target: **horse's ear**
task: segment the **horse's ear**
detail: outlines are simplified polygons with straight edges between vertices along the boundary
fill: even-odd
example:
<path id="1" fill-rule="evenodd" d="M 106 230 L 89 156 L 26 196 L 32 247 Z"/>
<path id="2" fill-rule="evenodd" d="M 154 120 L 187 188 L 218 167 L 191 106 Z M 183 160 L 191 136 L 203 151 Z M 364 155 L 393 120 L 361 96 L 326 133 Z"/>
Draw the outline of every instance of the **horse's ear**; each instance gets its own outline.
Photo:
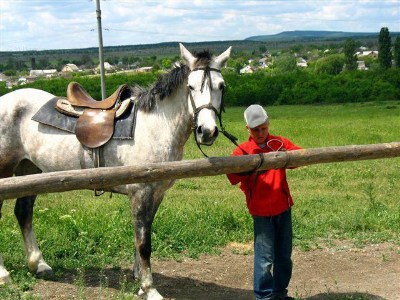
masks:
<path id="1" fill-rule="evenodd" d="M 196 59 L 183 45 L 182 43 L 178 44 L 180 45 L 181 57 L 188 63 L 190 68 L 192 69 L 195 61 Z"/>
<path id="2" fill-rule="evenodd" d="M 230 56 L 232 47 L 230 46 L 228 49 L 217 57 L 215 58 L 215 62 L 217 63 L 219 68 L 221 68 L 225 66 L 227 61 Z"/>

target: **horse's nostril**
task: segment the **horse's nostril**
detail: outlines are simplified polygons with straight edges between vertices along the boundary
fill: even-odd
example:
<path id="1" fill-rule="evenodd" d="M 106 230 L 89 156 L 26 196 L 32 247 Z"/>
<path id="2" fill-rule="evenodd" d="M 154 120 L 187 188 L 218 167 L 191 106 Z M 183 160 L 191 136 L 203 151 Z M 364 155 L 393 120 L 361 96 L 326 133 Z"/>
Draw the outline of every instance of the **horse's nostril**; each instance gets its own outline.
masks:
<path id="1" fill-rule="evenodd" d="M 196 128 L 196 139 L 200 144 L 205 145 L 211 145 L 213 142 L 217 137 L 219 133 L 218 127 L 214 127 L 214 129 L 210 130 L 210 129 L 200 126 Z"/>
<path id="2" fill-rule="evenodd" d="M 215 129 L 213 133 L 213 135 L 215 138 L 218 137 L 219 133 L 218 127 L 215 127 Z"/>

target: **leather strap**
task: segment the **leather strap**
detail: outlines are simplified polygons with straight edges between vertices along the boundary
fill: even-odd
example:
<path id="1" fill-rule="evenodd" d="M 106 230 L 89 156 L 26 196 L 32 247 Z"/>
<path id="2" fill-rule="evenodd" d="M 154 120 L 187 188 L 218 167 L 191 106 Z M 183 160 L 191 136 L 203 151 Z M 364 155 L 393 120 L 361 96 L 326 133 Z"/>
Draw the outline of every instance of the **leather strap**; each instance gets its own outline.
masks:
<path id="1" fill-rule="evenodd" d="M 188 92 L 194 114 L 193 117 L 192 128 L 195 141 L 197 146 L 204 156 L 208 157 L 202 149 L 200 144 L 197 139 L 196 134 L 197 124 L 197 120 L 199 112 L 203 109 L 210 109 L 214 111 L 219 120 L 220 127 L 218 131 L 222 132 L 224 136 L 237 146 L 240 147 L 237 141 L 238 139 L 234 136 L 226 131 L 222 123 L 222 112 L 225 112 L 224 103 L 224 88 L 222 91 L 221 101 L 220 108 L 219 112 L 211 103 L 201 106 L 197 108 L 196 107 L 190 88 Z M 202 68 L 196 68 L 191 71 L 192 72 L 201 70 L 204 71 L 201 88 L 200 91 L 203 92 L 204 87 L 207 77 L 210 90 L 211 88 L 211 76 L 210 72 L 213 71 L 220 73 L 222 72 L 218 69 L 212 68 L 208 67 Z"/>

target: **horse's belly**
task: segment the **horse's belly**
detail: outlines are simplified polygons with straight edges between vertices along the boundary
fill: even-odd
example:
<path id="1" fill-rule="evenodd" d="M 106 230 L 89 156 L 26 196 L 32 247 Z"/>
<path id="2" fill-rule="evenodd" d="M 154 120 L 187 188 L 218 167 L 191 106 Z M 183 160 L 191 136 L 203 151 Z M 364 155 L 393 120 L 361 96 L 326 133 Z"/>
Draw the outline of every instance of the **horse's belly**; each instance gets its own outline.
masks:
<path id="1" fill-rule="evenodd" d="M 66 170 L 77 169 L 84 168 L 88 163 L 84 151 L 74 135 L 65 133 L 45 125 L 33 124 L 32 128 L 27 128 L 26 131 L 21 140 L 24 147 L 26 158 L 30 160 L 44 172 Z"/>

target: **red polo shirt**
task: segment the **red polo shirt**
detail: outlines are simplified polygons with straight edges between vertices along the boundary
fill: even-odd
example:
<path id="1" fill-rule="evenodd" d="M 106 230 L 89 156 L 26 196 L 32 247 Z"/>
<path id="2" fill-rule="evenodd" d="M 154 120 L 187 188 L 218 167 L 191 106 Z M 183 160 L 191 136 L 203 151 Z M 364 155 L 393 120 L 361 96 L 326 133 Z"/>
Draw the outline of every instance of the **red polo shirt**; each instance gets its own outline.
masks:
<path id="1" fill-rule="evenodd" d="M 227 175 L 230 182 L 233 185 L 240 183 L 240 187 L 246 197 L 247 206 L 251 215 L 258 216 L 275 216 L 285 211 L 293 205 L 293 201 L 290 192 L 286 177 L 286 169 L 271 169 L 273 170 L 262 171 L 257 174 L 253 172 L 247 175 L 231 174 Z M 250 137 L 248 141 L 242 144 L 234 150 L 232 156 L 237 156 L 246 154 L 240 148 L 247 152 L 249 155 L 253 154 L 266 153 L 279 150 L 287 151 L 301 149 L 297 146 L 287 139 L 279 136 L 268 135 L 267 142 L 270 141 L 263 149 Z"/>

